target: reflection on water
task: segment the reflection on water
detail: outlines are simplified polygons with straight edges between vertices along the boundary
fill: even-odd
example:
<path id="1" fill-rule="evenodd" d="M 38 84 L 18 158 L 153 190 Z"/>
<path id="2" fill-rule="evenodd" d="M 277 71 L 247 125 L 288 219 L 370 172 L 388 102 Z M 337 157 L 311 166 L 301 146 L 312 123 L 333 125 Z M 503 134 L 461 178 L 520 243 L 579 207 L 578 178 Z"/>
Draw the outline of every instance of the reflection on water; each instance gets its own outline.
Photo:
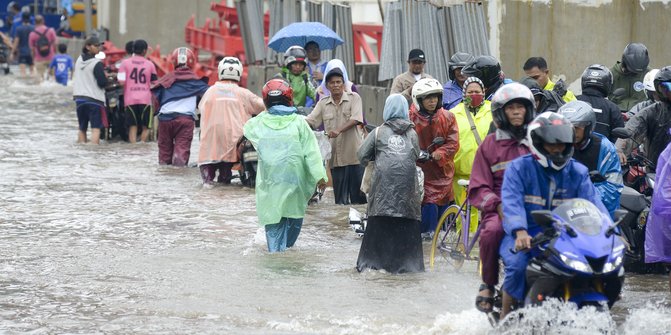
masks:
<path id="1" fill-rule="evenodd" d="M 423 273 L 396 276 L 374 271 L 356 273 L 355 266 L 360 241 L 347 225 L 347 207 L 332 205 L 332 194 L 328 191 L 324 202 L 309 209 L 297 246 L 283 254 L 267 254 L 263 229 L 256 224 L 253 190 L 234 185 L 202 189 L 197 168 L 158 167 L 156 144 L 104 143 L 98 146 L 76 144 L 77 126 L 71 89 L 47 83 L 37 87 L 11 76 L 0 78 L 0 259 L 0 332 L 45 334 L 60 333 L 170 334 L 174 333 L 303 334 L 447 334 L 526 333 L 530 322 L 552 318 L 563 321 L 548 333 L 666 333 L 671 327 L 667 282 L 664 276 L 630 276 L 611 318 L 591 311 L 577 311 L 565 306 L 549 306 L 525 313 L 526 323 L 513 323 L 509 328 L 492 330 L 485 317 L 472 306 L 479 282 L 475 263 L 467 262 L 459 273 L 445 267 Z M 199 145 L 196 139 L 191 150 L 194 158 Z"/>

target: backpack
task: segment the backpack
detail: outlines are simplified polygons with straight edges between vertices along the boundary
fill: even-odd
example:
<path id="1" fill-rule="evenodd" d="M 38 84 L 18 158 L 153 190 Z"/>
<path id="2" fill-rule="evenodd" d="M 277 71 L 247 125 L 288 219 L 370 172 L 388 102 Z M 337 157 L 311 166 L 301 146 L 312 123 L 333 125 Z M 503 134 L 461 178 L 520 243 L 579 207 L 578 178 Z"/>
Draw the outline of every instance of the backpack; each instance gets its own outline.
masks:
<path id="1" fill-rule="evenodd" d="M 39 36 L 36 42 L 37 51 L 42 57 L 46 57 L 50 54 L 51 50 L 51 43 L 47 37 L 46 38 L 46 33 L 50 30 L 45 28 L 44 32 L 41 33 L 36 30 L 34 32 Z"/>

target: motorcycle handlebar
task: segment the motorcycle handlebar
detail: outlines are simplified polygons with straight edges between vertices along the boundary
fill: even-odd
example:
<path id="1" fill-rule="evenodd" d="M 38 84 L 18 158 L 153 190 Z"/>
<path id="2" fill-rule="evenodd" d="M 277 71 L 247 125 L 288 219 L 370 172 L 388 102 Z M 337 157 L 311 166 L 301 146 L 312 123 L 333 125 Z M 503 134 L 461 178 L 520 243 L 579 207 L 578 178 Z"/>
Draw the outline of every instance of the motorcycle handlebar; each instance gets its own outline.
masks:
<path id="1" fill-rule="evenodd" d="M 511 254 L 516 254 L 521 251 L 527 252 L 528 251 L 535 248 L 540 245 L 548 242 L 553 238 L 555 237 L 556 233 L 553 228 L 552 232 L 545 232 L 534 237 L 533 237 L 531 241 L 530 248 L 521 250 L 518 250 L 514 247 L 510 249 Z"/>

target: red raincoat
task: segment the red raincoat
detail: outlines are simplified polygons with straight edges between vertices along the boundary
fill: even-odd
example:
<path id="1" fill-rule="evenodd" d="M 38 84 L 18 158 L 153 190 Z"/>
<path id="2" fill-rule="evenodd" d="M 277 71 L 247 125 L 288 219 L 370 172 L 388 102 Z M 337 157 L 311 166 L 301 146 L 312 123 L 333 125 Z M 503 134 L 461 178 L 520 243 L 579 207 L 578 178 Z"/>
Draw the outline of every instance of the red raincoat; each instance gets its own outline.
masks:
<path id="1" fill-rule="evenodd" d="M 418 166 L 422 168 L 424 175 L 424 188 L 425 192 L 422 204 L 430 203 L 442 206 L 455 199 L 452 187 L 452 182 L 454 174 L 454 157 L 459 148 L 459 141 L 458 137 L 459 133 L 457 123 L 454 114 L 442 108 L 438 109 L 430 118 L 419 113 L 414 104 L 410 108 L 409 116 L 410 120 L 415 124 L 415 130 L 418 136 L 420 149 L 424 150 L 429 146 L 436 137 L 442 137 L 446 140 L 443 145 L 434 148 L 431 152 L 438 152 L 441 156 L 439 160 L 433 160 L 423 163 L 417 163 Z"/>

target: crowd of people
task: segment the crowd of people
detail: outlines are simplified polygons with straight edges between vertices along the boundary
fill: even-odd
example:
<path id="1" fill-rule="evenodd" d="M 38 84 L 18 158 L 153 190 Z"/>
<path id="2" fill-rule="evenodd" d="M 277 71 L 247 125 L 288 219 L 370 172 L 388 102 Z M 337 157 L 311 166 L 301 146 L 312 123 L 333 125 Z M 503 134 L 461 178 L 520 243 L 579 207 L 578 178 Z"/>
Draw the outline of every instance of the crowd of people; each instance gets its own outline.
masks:
<path id="1" fill-rule="evenodd" d="M 482 265 L 482 281 L 475 306 L 484 313 L 492 310 L 500 272 L 499 259 L 503 259 L 504 269 L 502 317 L 509 313 L 515 302 L 523 300 L 528 254 L 511 251 L 529 248 L 532 237 L 541 231 L 530 213 L 538 209 L 552 210 L 572 198 L 584 198 L 597 206 L 604 216 L 616 221 L 623 185 L 622 168 L 631 149 L 642 150 L 656 166 L 657 178 L 647 230 L 646 255 L 649 262 L 671 263 L 671 205 L 670 186 L 671 66 L 650 70 L 647 48 L 636 42 L 626 46 L 621 59 L 611 69 L 598 63 L 587 66 L 581 77 L 582 94 L 575 96 L 562 81 L 552 82 L 546 59 L 532 56 L 522 65 L 525 75 L 518 83 L 506 77 L 497 58 L 457 52 L 449 59 L 450 80 L 443 84 L 424 72 L 426 57 L 421 49 L 412 49 L 407 57 L 408 71 L 395 77 L 382 112 L 384 123 L 371 131 L 366 130 L 361 99 L 341 60 L 322 61 L 317 43 L 291 47 L 285 53 L 281 71 L 264 85 L 261 98 L 239 85 L 244 71 L 240 59 L 225 56 L 218 64 L 218 82 L 211 86 L 194 73 L 195 55 L 187 48 L 177 48 L 170 56 L 175 70 L 158 79 L 153 64 L 144 58 L 148 44 L 141 39 L 133 43 L 133 55 L 122 62 L 117 76 L 126 96 L 126 123 L 132 134 L 130 142 L 145 140 L 154 115 L 158 115 L 158 164 L 188 166 L 196 119 L 201 125 L 198 164 L 204 185 L 232 183 L 234 165 L 240 161 L 237 144 L 244 135 L 258 152 L 258 171 L 256 175 L 256 201 L 259 224 L 265 227 L 269 252 L 281 252 L 294 245 L 300 233 L 306 208 L 316 189 L 323 189 L 330 177 L 336 204 L 367 204 L 368 223 L 356 264 L 357 270 L 379 269 L 394 273 L 424 271 L 422 240 L 430 239 L 442 214 L 449 205 L 468 202 L 475 207 L 471 220 L 480 224 L 479 252 Z M 79 123 L 79 142 L 85 142 L 88 125 L 92 128 L 90 142 L 99 143 L 104 113 L 106 76 L 97 55 L 101 41 L 89 37 L 74 67 L 74 95 Z M 330 158 L 323 157 L 315 133 L 326 135 L 331 149 Z M 616 138 L 613 129 L 625 127 L 632 135 L 631 139 Z M 370 186 L 361 191 L 367 165 L 371 167 Z M 429 159 L 417 162 L 421 151 L 428 151 Z M 463 179 L 470 181 L 467 189 L 456 184 Z M 645 144 L 635 149 L 634 141 Z"/>

